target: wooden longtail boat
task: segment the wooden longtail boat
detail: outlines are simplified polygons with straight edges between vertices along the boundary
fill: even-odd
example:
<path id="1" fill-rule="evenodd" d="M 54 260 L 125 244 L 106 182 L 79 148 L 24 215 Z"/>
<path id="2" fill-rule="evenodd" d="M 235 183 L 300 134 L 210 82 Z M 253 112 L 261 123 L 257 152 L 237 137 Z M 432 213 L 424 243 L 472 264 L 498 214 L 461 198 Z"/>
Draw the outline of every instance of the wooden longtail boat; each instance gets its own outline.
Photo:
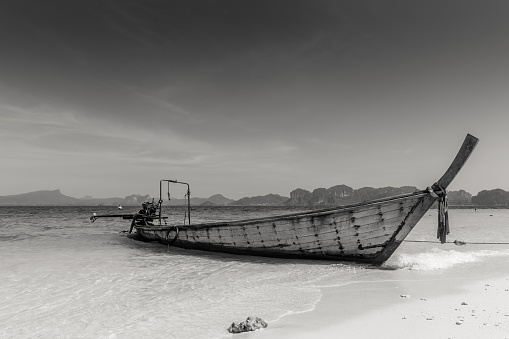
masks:
<path id="1" fill-rule="evenodd" d="M 350 205 L 279 216 L 237 221 L 191 224 L 189 213 L 187 226 L 165 225 L 167 219 L 161 215 L 162 199 L 157 203 L 144 203 L 144 210 L 132 215 L 111 215 L 91 216 L 92 221 L 99 217 L 121 216 L 125 219 L 132 219 L 130 233 L 145 241 L 154 241 L 182 248 L 250 255 L 290 258 L 301 258 L 352 261 L 364 263 L 381 264 L 391 256 L 421 218 L 435 202 L 439 200 L 439 220 L 438 237 L 443 243 L 448 232 L 446 189 L 460 170 L 477 144 L 478 139 L 468 134 L 454 160 L 446 172 L 436 183 L 424 190 L 406 194 Z M 163 182 L 184 184 L 188 185 L 187 203 L 190 214 L 189 193 L 189 185 L 175 180 L 160 180 L 160 194 Z"/>

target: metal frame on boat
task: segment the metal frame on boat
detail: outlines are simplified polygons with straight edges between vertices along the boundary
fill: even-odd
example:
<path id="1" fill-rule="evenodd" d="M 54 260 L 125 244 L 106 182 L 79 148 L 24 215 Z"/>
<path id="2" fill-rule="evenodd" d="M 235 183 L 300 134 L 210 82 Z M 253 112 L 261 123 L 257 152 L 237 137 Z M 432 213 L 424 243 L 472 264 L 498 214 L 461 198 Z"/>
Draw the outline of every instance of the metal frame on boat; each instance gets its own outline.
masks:
<path id="1" fill-rule="evenodd" d="M 161 243 L 183 248 L 239 254 L 288 258 L 304 258 L 349 261 L 377 264 L 383 263 L 391 256 L 421 218 L 435 202 L 439 200 L 439 222 L 438 237 L 443 243 L 448 232 L 446 189 L 465 163 L 478 142 L 477 138 L 468 134 L 454 160 L 446 172 L 435 184 L 422 191 L 349 205 L 278 216 L 237 221 L 191 224 L 190 214 L 189 185 L 175 180 L 160 180 L 160 202 L 146 203 L 143 210 L 138 213 L 129 215 L 103 215 L 90 217 L 93 221 L 99 217 L 121 217 L 132 220 L 130 233 L 135 229 L 135 236 L 144 241 L 157 241 Z M 188 212 L 186 225 L 166 225 L 166 217 L 162 216 L 162 182 L 184 184 L 188 186 L 187 201 Z"/>

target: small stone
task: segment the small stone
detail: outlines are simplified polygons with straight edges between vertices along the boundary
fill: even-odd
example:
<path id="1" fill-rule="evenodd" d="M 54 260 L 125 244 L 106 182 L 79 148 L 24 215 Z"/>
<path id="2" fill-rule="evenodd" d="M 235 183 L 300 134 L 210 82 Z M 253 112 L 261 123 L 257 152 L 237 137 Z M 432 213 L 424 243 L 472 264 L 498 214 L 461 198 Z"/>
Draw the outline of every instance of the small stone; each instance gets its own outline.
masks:
<path id="1" fill-rule="evenodd" d="M 458 321 L 457 320 L 456 325 L 461 325 L 464 323 L 462 321 Z"/>
<path id="2" fill-rule="evenodd" d="M 427 301 L 427 299 L 426 298 L 422 298 L 419 300 L 423 301 Z"/>
<path id="3" fill-rule="evenodd" d="M 427 317 L 426 320 L 434 320 L 434 319 L 433 315 L 432 317 Z"/>
<path id="4" fill-rule="evenodd" d="M 407 319 L 407 317 L 405 316 L 403 316 L 402 319 Z"/>
<path id="5" fill-rule="evenodd" d="M 410 298 L 410 295 L 406 295 L 402 294 L 401 296 L 400 294 L 400 297 L 405 298 Z"/>
<path id="6" fill-rule="evenodd" d="M 469 305 L 465 302 L 462 302 L 461 305 Z"/>
<path id="7" fill-rule="evenodd" d="M 232 324 L 227 330 L 231 333 L 239 333 L 251 331 L 254 331 L 260 328 L 265 328 L 269 325 L 262 319 L 257 317 L 253 318 L 254 317 L 248 317 L 245 321 L 240 323 L 234 322 Z"/>

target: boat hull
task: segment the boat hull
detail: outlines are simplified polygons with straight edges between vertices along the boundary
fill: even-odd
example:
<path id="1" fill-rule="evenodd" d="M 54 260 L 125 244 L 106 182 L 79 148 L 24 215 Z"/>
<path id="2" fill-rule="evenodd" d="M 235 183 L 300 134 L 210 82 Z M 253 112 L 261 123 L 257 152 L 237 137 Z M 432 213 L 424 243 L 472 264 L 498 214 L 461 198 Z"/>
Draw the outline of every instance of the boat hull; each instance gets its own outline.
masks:
<path id="1" fill-rule="evenodd" d="M 379 264 L 388 259 L 434 202 L 436 198 L 432 197 L 426 190 L 411 194 L 355 205 L 334 207 L 330 209 L 273 217 L 232 222 L 201 224 L 180 227 L 172 226 L 141 226 L 136 228 L 138 237 L 145 241 L 157 241 L 161 243 L 183 248 L 239 254 L 287 258 L 297 258 L 351 261 Z"/>

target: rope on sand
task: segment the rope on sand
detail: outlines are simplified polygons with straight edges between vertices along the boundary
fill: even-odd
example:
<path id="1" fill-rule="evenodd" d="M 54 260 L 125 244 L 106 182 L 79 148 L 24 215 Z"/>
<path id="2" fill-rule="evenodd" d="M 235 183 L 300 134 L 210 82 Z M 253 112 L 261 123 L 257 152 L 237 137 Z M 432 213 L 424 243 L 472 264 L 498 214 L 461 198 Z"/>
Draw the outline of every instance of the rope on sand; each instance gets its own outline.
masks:
<path id="1" fill-rule="evenodd" d="M 448 241 L 444 243 L 449 243 L 454 244 L 458 246 L 469 244 L 473 244 L 492 245 L 509 245 L 509 242 L 468 242 L 457 240 L 456 240 L 452 242 Z M 404 242 L 424 243 L 441 243 L 436 241 L 417 240 L 404 240 Z"/>

